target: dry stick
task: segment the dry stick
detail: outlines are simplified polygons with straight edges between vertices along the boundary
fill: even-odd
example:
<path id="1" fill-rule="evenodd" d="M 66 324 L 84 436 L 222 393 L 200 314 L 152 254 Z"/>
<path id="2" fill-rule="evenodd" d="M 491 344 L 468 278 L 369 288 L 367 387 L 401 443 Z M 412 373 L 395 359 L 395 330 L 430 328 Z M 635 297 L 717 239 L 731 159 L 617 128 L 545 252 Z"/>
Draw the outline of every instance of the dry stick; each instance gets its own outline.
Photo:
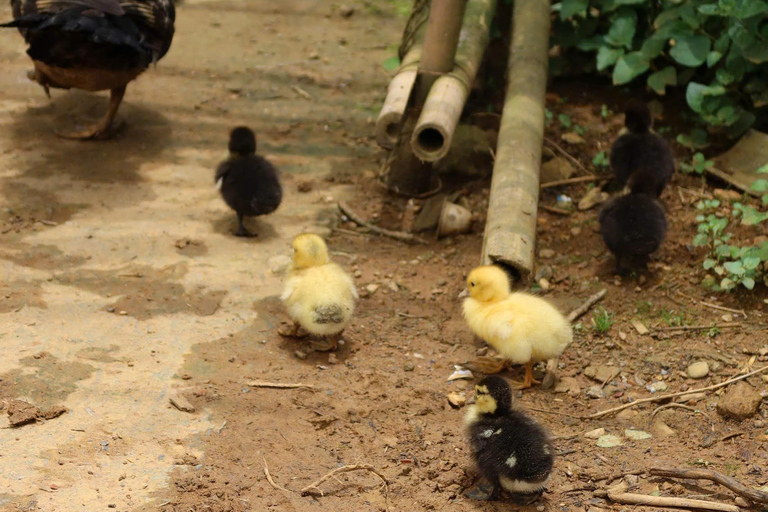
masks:
<path id="1" fill-rule="evenodd" d="M 265 458 L 263 458 L 264 466 L 264 473 L 266 477 L 269 484 L 275 489 L 283 491 L 289 492 L 288 490 L 280 486 L 274 482 L 269 471 L 267 463 Z"/>
<path id="2" fill-rule="evenodd" d="M 546 137 L 543 138 L 545 142 L 553 147 L 557 150 L 564 156 L 574 163 L 574 164 L 585 172 L 589 174 L 589 172 L 580 161 L 567 152 L 562 147 L 552 140 Z M 576 181 L 569 181 L 569 183 L 573 183 Z M 583 179 L 579 181 L 587 181 Z M 568 181 L 567 179 L 562 181 Z M 546 184 L 552 186 L 554 185 Z"/>
<path id="3" fill-rule="evenodd" d="M 647 471 L 643 469 L 637 469 L 626 472 L 617 472 L 606 474 L 601 475 L 593 476 L 586 475 L 588 480 L 596 482 L 605 480 L 609 483 L 617 479 L 622 478 L 629 475 L 639 475 L 643 474 Z"/>
<path id="4" fill-rule="evenodd" d="M 724 486 L 746 499 L 756 503 L 768 504 L 768 492 L 749 489 L 734 479 L 713 470 L 705 469 L 692 469 L 650 468 L 650 474 L 656 476 L 660 476 L 676 478 L 697 479 L 702 479 L 709 480 Z"/>
<path id="5" fill-rule="evenodd" d="M 380 228 L 366 221 L 350 210 L 349 206 L 341 200 L 338 204 L 339 210 L 351 220 L 357 224 L 367 228 L 376 233 L 402 241 L 410 243 L 428 244 L 426 241 L 409 233 L 393 231 Z"/>
<path id="6" fill-rule="evenodd" d="M 743 310 L 738 310 L 717 305 L 713 304 L 703 301 L 699 301 L 700 304 L 711 308 L 719 310 L 738 314 L 743 315 L 746 319 L 748 314 Z"/>
<path id="7" fill-rule="evenodd" d="M 672 331 L 701 330 L 705 330 L 715 328 L 734 328 L 743 326 L 741 323 L 724 323 L 722 324 L 705 325 L 685 326 L 659 327 L 657 327 L 652 330 L 659 331 Z"/>
<path id="8" fill-rule="evenodd" d="M 595 304 L 599 301 L 606 295 L 607 291 L 606 289 L 602 289 L 597 293 L 588 298 L 580 307 L 574 310 L 569 314 L 567 318 L 569 323 L 573 323 L 577 319 L 584 314 Z"/>
<path id="9" fill-rule="evenodd" d="M 708 510 L 722 512 L 739 512 L 740 510 L 738 506 L 715 502 L 698 500 L 679 498 L 643 495 L 631 493 L 612 493 L 605 491 L 595 491 L 593 494 L 598 497 L 607 498 L 612 501 L 617 503 L 643 505 L 658 507 L 672 507 L 679 508 Z"/>
<path id="10" fill-rule="evenodd" d="M 549 414 L 558 415 L 569 417 L 582 420 L 588 419 L 588 417 L 569 414 L 570 413 L 566 413 L 531 407 L 526 407 L 527 410 Z"/>
<path id="11" fill-rule="evenodd" d="M 685 395 L 717 389 L 725 386 L 729 384 L 749 377 L 768 370 L 768 366 L 763 367 L 741 376 L 733 378 L 718 384 L 702 388 L 654 397 L 647 398 L 628 403 L 621 406 L 606 410 L 587 416 L 587 419 L 594 419 L 644 403 L 661 401 L 667 399 Z"/>
<path id="12" fill-rule="evenodd" d="M 346 465 L 335 469 L 325 475 L 316 481 L 301 490 L 302 497 L 314 492 L 319 492 L 321 496 L 324 496 L 323 492 L 317 487 L 327 480 L 334 477 L 338 474 L 359 470 L 369 471 L 379 477 L 385 485 L 387 493 L 385 496 L 388 495 L 388 482 L 386 478 L 372 466 L 368 464 L 355 464 L 351 465 Z"/>
<path id="13" fill-rule="evenodd" d="M 296 383 L 280 383 L 274 382 L 253 380 L 248 382 L 247 385 L 251 387 L 264 388 L 285 389 L 306 388 L 313 389 L 316 387 L 310 384 Z"/>
<path id="14" fill-rule="evenodd" d="M 561 215 L 568 216 L 572 214 L 572 212 L 568 210 L 562 209 L 541 204 L 539 204 L 539 208 L 549 212 L 554 213 Z"/>
<path id="15" fill-rule="evenodd" d="M 651 416 L 651 420 L 659 412 L 664 409 L 669 408 L 680 408 L 685 409 L 694 413 L 700 413 L 704 415 L 704 413 L 692 407 L 681 404 L 675 403 L 669 403 L 671 404 L 666 404 L 659 407 L 654 410 Z"/>
<path id="16" fill-rule="evenodd" d="M 542 189 L 565 185 L 578 183 L 592 181 L 598 181 L 608 179 L 598 176 L 589 175 L 591 176 L 585 176 L 561 180 L 551 181 L 540 185 L 541 190 Z"/>

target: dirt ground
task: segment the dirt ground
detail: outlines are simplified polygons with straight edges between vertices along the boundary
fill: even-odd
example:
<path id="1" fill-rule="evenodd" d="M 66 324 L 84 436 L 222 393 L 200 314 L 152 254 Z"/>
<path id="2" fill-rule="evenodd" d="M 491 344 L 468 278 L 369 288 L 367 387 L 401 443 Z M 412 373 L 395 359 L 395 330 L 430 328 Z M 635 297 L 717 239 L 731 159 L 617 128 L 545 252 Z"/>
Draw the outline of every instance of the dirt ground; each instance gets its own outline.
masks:
<path id="1" fill-rule="evenodd" d="M 118 511 L 509 510 L 510 503 L 488 503 L 466 495 L 478 482 L 463 433 L 463 409 L 454 409 L 445 398 L 452 391 L 471 399 L 472 380 L 447 381 L 455 365 L 470 362 L 485 349 L 465 328 L 458 297 L 468 271 L 479 261 L 489 180 L 481 177 L 454 184 L 476 213 L 470 234 L 414 246 L 360 232 L 337 215 L 336 202 L 342 198 L 363 216 L 396 230 L 409 222 L 405 200 L 384 194 L 375 177 L 382 155 L 373 141 L 373 123 L 388 81 L 380 62 L 391 56 L 404 22 L 389 2 L 349 2 L 355 12 L 347 19 L 335 4 L 306 0 L 279 2 L 186 0 L 178 9 L 177 34 L 170 54 L 130 87 L 120 114 L 129 125 L 116 140 L 100 144 L 58 140 L 50 131 L 84 115 L 98 116 L 105 106 L 104 97 L 55 91 L 51 102 L 25 75 L 29 66 L 19 35 L 0 31 L 0 60 L 7 72 L 0 76 L 0 335 L 4 355 L 0 360 L 0 511 Z M 559 454 L 547 494 L 529 510 L 576 511 L 615 508 L 591 494 L 614 480 L 601 478 L 656 466 L 713 468 L 757 489 L 768 485 L 768 406 L 744 420 L 724 419 L 716 410 L 722 389 L 672 407 L 651 403 L 593 420 L 585 416 L 655 393 L 680 391 L 715 384 L 768 361 L 764 287 L 750 294 L 710 295 L 700 287 L 702 253 L 689 245 L 695 231 L 695 202 L 713 187 L 679 174 L 664 195 L 671 231 L 647 274 L 620 279 L 613 275 L 612 259 L 599 238 L 594 210 L 565 216 L 539 211 L 538 265 L 551 271 L 549 291 L 536 290 L 569 312 L 602 287 L 608 291 L 601 305 L 614 316 L 611 330 L 601 335 L 591 326 L 594 310 L 578 320 L 574 344 L 562 356 L 556 390 L 533 389 L 517 394 L 517 402 L 551 430 Z M 362 295 L 354 320 L 339 351 L 296 357 L 306 343 L 279 337 L 276 330 L 286 318 L 278 299 L 290 238 L 308 229 L 327 236 L 336 261 L 354 274 Z M 249 224 L 261 237 L 247 240 L 230 236 L 236 222 L 213 188 L 213 169 L 224 154 L 228 129 L 243 122 L 258 130 L 261 150 L 282 170 L 286 196 L 276 214 Z M 586 165 L 617 136 L 622 116 L 600 117 L 603 101 L 617 112 L 624 98 L 554 83 L 547 108 L 587 127 L 584 144 L 561 144 Z M 624 480 L 634 492 L 734 502 L 734 494 L 711 484 L 669 481 L 643 475 Z M 23 399 L 50 417 L 12 429 L 6 411 L 16 406 Z M 364 469 L 342 474 L 319 485 L 321 491 L 304 497 L 300 491 L 336 467 L 366 463 L 388 481 Z M 581 198 L 587 184 L 543 191 L 541 203 L 553 207 L 557 193 Z M 584 434 L 600 428 L 620 438 L 621 446 L 605 447 Z M 686 368 L 694 361 L 708 361 L 711 373 L 701 381 L 688 378 Z M 737 328 L 665 330 L 669 326 L 738 323 Z M 254 381 L 305 384 L 292 390 L 248 385 Z M 768 384 L 758 376 L 747 380 L 764 398 Z M 192 404 L 194 412 L 180 411 L 169 399 Z M 560 129 L 555 122 L 546 135 L 560 141 Z M 651 437 L 628 438 L 625 430 L 648 432 Z M 651 331 L 641 335 L 632 323 L 639 321 Z M 746 312 L 730 313 L 705 303 Z M 506 376 L 520 378 L 520 367 Z"/>

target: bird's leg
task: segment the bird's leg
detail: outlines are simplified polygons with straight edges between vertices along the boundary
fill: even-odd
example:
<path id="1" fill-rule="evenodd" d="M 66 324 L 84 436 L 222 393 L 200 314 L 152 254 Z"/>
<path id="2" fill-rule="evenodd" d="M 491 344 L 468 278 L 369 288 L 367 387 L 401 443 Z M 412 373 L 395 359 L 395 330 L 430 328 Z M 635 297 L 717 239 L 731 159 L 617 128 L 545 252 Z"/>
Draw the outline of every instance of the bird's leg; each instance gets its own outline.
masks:
<path id="1" fill-rule="evenodd" d="M 314 340 L 310 342 L 310 345 L 313 350 L 320 352 L 333 351 L 337 350 L 338 346 L 338 342 L 341 336 L 341 333 L 325 337 L 319 340 Z"/>
<path id="2" fill-rule="evenodd" d="M 533 362 L 529 362 L 524 365 L 525 369 L 525 375 L 523 383 L 517 382 L 513 382 L 513 387 L 517 389 L 526 389 L 532 387 L 533 384 L 540 384 L 541 382 L 534 379 L 532 372 Z"/>
<path id="3" fill-rule="evenodd" d="M 67 132 L 63 132 L 55 131 L 56 135 L 64 138 L 81 140 L 108 139 L 121 129 L 122 125 L 113 126 L 113 122 L 126 90 L 126 86 L 122 86 L 111 90 L 109 106 L 106 115 L 95 125 L 81 131 Z"/>
<path id="4" fill-rule="evenodd" d="M 502 489 L 499 481 L 497 480 L 492 483 L 493 487 L 491 492 L 488 497 L 488 501 L 497 501 L 502 498 L 500 497 L 502 496 L 501 489 Z"/>
<path id="5" fill-rule="evenodd" d="M 244 224 L 244 216 L 241 212 L 237 212 L 238 225 L 238 229 L 234 234 L 239 237 L 256 237 L 259 235 L 249 232 Z"/>
<path id="6" fill-rule="evenodd" d="M 49 100 L 51 98 L 50 91 L 47 81 L 44 79 L 44 75 L 35 69 L 27 71 L 27 76 L 29 80 L 37 82 L 38 84 L 42 86 Z"/>
<path id="7" fill-rule="evenodd" d="M 309 333 L 302 328 L 297 322 L 294 322 L 292 326 L 284 325 L 278 329 L 278 334 L 285 337 L 302 338 L 308 336 Z"/>

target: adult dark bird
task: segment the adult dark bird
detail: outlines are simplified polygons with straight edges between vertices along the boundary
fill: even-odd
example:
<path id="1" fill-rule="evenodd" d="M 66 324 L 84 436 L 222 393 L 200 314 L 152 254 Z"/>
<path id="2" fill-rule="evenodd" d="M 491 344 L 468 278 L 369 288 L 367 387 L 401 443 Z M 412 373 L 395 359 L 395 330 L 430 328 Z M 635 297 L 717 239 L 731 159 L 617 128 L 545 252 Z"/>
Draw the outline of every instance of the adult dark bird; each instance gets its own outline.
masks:
<path id="1" fill-rule="evenodd" d="M 469 408 L 465 418 L 472 450 L 479 472 L 494 485 L 489 500 L 500 499 L 502 490 L 507 491 L 518 504 L 528 504 L 536 500 L 544 492 L 554 461 L 553 449 L 547 433 L 543 427 L 521 410 L 512 407 L 512 395 L 510 386 L 502 377 L 491 375 L 481 380 L 475 387 L 475 404 Z"/>
<path id="2" fill-rule="evenodd" d="M 625 111 L 625 125 L 628 131 L 614 142 L 611 149 L 610 162 L 616 183 L 622 188 L 628 186 L 633 194 L 643 193 L 659 197 L 674 173 L 675 165 L 672 149 L 664 139 L 650 131 L 652 124 L 652 118 L 651 113 L 647 105 L 641 102 L 632 102 Z"/>
<path id="3" fill-rule="evenodd" d="M 612 199 L 602 209 L 599 214 L 600 232 L 606 245 L 616 258 L 616 271 L 621 275 L 631 267 L 639 265 L 643 268 L 647 268 L 647 262 L 650 255 L 660 247 L 664 239 L 667 228 L 667 222 L 664 211 L 658 201 L 653 196 L 646 194 L 631 194 Z"/>
<path id="4" fill-rule="evenodd" d="M 114 120 L 128 84 L 165 55 L 170 47 L 174 33 L 175 8 L 171 0 L 11 0 L 14 22 L 3 23 L 0 27 L 17 27 L 28 44 L 27 52 L 34 64 L 34 69 L 27 75 L 44 88 L 49 97 L 49 87 L 65 89 L 75 88 L 90 91 L 111 90 L 107 114 L 95 125 L 81 131 L 56 133 L 62 137 L 79 139 L 108 139 L 114 132 Z"/>
<path id="5" fill-rule="evenodd" d="M 243 221 L 245 216 L 259 216 L 272 213 L 280 206 L 282 198 L 282 190 L 277 171 L 271 163 L 264 158 L 255 154 L 257 146 L 256 137 L 253 131 L 246 127 L 238 127 L 231 131 L 229 146 L 229 158 L 220 164 L 215 175 L 215 181 L 225 202 L 237 214 L 238 228 L 234 235 L 246 237 L 259 235 L 250 233 L 246 228 Z"/>

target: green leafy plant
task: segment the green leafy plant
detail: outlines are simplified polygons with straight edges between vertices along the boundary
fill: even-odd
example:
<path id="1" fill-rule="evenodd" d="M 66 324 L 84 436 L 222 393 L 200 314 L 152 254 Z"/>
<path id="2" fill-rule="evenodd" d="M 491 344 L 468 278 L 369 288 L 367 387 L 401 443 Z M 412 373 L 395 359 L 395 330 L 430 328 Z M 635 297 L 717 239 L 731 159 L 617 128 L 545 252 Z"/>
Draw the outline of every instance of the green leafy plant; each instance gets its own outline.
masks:
<path id="1" fill-rule="evenodd" d="M 592 161 L 595 166 L 602 167 L 608 167 L 610 163 L 609 157 L 607 155 L 605 151 L 601 151 L 594 156 Z"/>
<path id="2" fill-rule="evenodd" d="M 709 253 L 702 266 L 708 273 L 702 284 L 715 291 L 730 291 L 740 285 L 752 291 L 758 281 L 768 284 L 768 241 L 745 246 L 733 245 L 729 243 L 732 239 L 732 233 L 726 232 L 731 220 L 722 212 L 712 213 L 721 206 L 719 200 L 704 200 L 697 203 L 697 209 L 702 212 L 696 218 L 698 225 L 698 232 L 693 241 L 694 246 L 708 248 Z M 734 222 L 740 218 L 742 225 L 752 226 L 768 220 L 768 213 L 760 211 L 751 206 L 736 202 L 730 211 L 730 217 Z"/>
<path id="3" fill-rule="evenodd" d="M 738 136 L 754 123 L 756 110 L 768 105 L 768 14 L 768 0 L 662 0 L 651 2 L 639 0 L 562 0 L 558 7 L 559 15 L 555 21 L 552 42 L 560 50 L 555 58 L 563 61 L 552 69 L 563 69 L 583 61 L 581 55 L 594 55 L 591 64 L 596 72 L 610 73 L 616 86 L 643 79 L 648 88 L 663 96 L 669 87 L 685 88 L 686 103 L 697 115 L 702 124 L 718 127 L 732 136 Z"/>
<path id="4" fill-rule="evenodd" d="M 594 328 L 597 333 L 601 334 L 607 332 L 612 326 L 614 322 L 613 318 L 614 316 L 613 314 L 608 312 L 602 307 L 598 307 L 595 312 L 592 319 L 592 323 Z"/>
<path id="5" fill-rule="evenodd" d="M 601 105 L 600 116 L 604 119 L 606 119 L 612 115 L 613 115 L 613 112 L 609 109 L 607 105 L 603 104 Z"/>
<path id="6" fill-rule="evenodd" d="M 703 174 L 706 170 L 714 165 L 714 162 L 710 160 L 707 160 L 703 154 L 699 152 L 694 154 L 690 163 L 686 162 L 680 162 L 679 166 L 681 171 L 685 173 L 690 173 Z"/>
<path id="7" fill-rule="evenodd" d="M 683 326 L 688 324 L 688 322 L 685 313 L 685 308 L 681 307 L 678 311 L 664 307 L 661 308 L 660 314 L 663 320 L 668 326 L 675 327 Z"/>
<path id="8" fill-rule="evenodd" d="M 572 122 L 571 117 L 566 114 L 558 114 L 558 119 L 562 127 L 567 129 L 571 127 L 573 123 Z"/>

